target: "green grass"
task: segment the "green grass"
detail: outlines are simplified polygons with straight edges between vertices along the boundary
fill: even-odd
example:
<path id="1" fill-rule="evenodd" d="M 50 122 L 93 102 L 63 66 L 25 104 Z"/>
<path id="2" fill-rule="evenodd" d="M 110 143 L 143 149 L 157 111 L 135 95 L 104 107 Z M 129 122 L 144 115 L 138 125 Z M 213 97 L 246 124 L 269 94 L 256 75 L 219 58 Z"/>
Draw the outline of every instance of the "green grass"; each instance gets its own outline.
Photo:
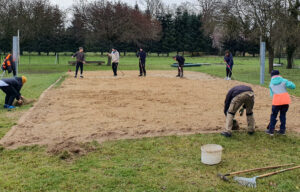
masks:
<path id="1" fill-rule="evenodd" d="M 179 137 L 176 136 L 107 142 L 101 144 L 89 143 L 96 149 L 84 156 L 75 156 L 71 159 L 63 160 L 60 155 L 51 155 L 47 153 L 45 148 L 36 146 L 20 148 L 16 150 L 7 150 L 0 147 L 0 191 L 142 191 L 279 191 L 300 191 L 300 169 L 258 180 L 258 189 L 252 189 L 240 186 L 234 182 L 227 183 L 219 180 L 215 175 L 219 172 L 224 173 L 269 165 L 283 164 L 292 162 L 300 164 L 300 134 L 290 133 L 285 137 L 276 136 L 272 138 L 262 133 L 258 133 L 250 137 L 245 132 L 235 133 L 231 139 L 224 138 L 217 134 L 183 136 Z M 31 65 L 25 63 L 26 57 L 22 58 L 21 72 L 28 77 L 28 82 L 23 89 L 23 96 L 30 98 L 38 98 L 41 93 L 61 76 L 64 78 L 55 86 L 58 87 L 65 77 L 64 72 L 74 68 L 66 64 L 70 57 L 60 57 L 61 64 L 53 65 L 51 57 L 36 57 L 31 59 Z M 259 84 L 259 58 L 235 58 L 234 76 L 237 80 Z M 224 146 L 223 159 L 221 164 L 214 166 L 206 166 L 201 163 L 201 145 L 210 143 L 215 143 Z M 11 112 L 0 109 L 0 139 L 16 123 L 18 119 L 30 106 Z M 163 57 L 148 57 L 147 68 L 151 70 L 168 70 L 173 69 L 176 75 L 176 69 L 169 67 L 173 62 L 171 58 Z M 191 68 L 187 70 L 199 71 L 222 77 L 224 76 L 224 66 L 213 65 L 196 68 Z M 133 57 L 122 57 L 119 69 L 126 70 L 137 70 L 137 59 Z M 281 68 L 283 76 L 295 82 L 298 87 L 300 86 L 300 69 L 288 70 Z M 199 58 L 187 58 L 187 62 L 221 63 L 223 59 L 219 57 L 203 57 Z M 87 66 L 85 70 L 111 70 L 106 66 Z M 88 60 L 103 60 L 106 58 L 89 57 Z M 290 93 L 300 96 L 300 91 L 296 90 Z M 245 176 L 250 177 L 261 173 L 255 173 Z M 0 105 L 3 105 L 3 99 L 0 99 Z M 4 96 L 1 91 L 0 98 Z M 266 81 L 270 81 L 267 76 Z M 297 59 L 296 64 L 300 63 Z"/>

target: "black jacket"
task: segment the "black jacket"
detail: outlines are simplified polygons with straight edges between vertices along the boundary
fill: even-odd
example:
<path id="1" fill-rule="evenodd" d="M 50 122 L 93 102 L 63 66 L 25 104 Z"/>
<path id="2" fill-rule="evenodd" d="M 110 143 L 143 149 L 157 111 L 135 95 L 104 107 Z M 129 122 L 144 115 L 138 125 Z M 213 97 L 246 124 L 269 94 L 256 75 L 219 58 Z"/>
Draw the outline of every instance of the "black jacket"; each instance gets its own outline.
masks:
<path id="1" fill-rule="evenodd" d="M 145 51 L 140 51 L 139 53 L 138 51 L 137 57 L 139 57 L 141 62 L 145 62 L 146 60 L 146 58 L 147 56 Z"/>
<path id="2" fill-rule="evenodd" d="M 176 56 L 176 60 L 180 66 L 183 66 L 185 62 L 185 58 L 182 56 Z"/>
<path id="3" fill-rule="evenodd" d="M 22 78 L 20 77 L 14 77 L 12 78 L 2 79 L 2 81 L 3 81 L 11 87 L 13 92 L 17 95 L 16 99 L 19 100 L 21 96 L 20 90 L 21 91 L 23 85 L 22 80 Z"/>
<path id="4" fill-rule="evenodd" d="M 83 52 L 79 52 L 79 51 L 72 56 L 75 57 L 76 57 L 77 62 L 85 62 L 85 54 Z"/>
<path id="5" fill-rule="evenodd" d="M 225 100 L 225 104 L 224 111 L 225 115 L 227 115 L 227 112 L 230 106 L 232 99 L 238 95 L 244 92 L 250 91 L 253 92 L 252 88 L 248 86 L 242 85 L 238 85 L 240 86 L 236 86 L 229 90 L 228 94 L 227 95 Z"/>

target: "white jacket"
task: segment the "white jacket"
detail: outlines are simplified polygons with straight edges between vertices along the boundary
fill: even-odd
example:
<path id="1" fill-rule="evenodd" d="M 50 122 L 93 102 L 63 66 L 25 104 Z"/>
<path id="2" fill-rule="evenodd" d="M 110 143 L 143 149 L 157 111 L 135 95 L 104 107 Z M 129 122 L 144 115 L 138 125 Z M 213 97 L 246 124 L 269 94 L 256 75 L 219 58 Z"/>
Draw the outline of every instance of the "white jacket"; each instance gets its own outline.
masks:
<path id="1" fill-rule="evenodd" d="M 112 63 L 119 63 L 120 57 L 119 52 L 117 51 L 113 52 L 111 54 L 112 59 Z"/>

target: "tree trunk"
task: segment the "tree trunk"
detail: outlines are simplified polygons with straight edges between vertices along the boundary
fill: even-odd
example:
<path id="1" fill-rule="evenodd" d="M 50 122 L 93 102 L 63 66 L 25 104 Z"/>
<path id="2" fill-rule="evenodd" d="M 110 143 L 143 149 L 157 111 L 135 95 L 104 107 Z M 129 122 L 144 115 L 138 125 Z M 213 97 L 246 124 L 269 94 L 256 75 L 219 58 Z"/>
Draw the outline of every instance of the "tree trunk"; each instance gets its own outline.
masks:
<path id="1" fill-rule="evenodd" d="M 288 50 L 286 50 L 287 56 L 287 69 L 292 69 L 293 67 L 293 57 L 295 50 L 296 52 L 296 48 L 297 47 L 288 45 L 286 49 Z"/>
<path id="2" fill-rule="evenodd" d="M 167 57 L 169 57 L 169 52 L 167 52 Z"/>
<path id="3" fill-rule="evenodd" d="M 108 54 L 108 57 L 107 66 L 111 66 L 112 59 Z"/>
<path id="4" fill-rule="evenodd" d="M 253 53 L 253 57 L 255 57 L 255 53 Z"/>
<path id="5" fill-rule="evenodd" d="M 126 51 L 124 51 L 124 56 L 126 56 Z"/>
<path id="6" fill-rule="evenodd" d="M 246 55 L 246 52 L 243 52 L 243 57 L 247 56 Z"/>
<path id="7" fill-rule="evenodd" d="M 270 46 L 268 51 L 269 53 L 269 72 L 270 74 L 273 70 L 274 60 L 274 48 Z"/>

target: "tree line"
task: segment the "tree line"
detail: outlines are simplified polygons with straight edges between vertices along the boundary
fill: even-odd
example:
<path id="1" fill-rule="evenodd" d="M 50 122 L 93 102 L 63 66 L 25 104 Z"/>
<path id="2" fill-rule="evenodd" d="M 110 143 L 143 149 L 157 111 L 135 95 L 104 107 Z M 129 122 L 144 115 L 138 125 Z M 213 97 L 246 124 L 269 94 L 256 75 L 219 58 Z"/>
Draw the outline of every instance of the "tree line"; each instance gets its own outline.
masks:
<path id="1" fill-rule="evenodd" d="M 300 40 L 299 32 L 300 28 L 300 5 L 299 0 L 198 0 L 198 8 L 188 3 L 175 6 L 166 5 L 160 0 L 143 0 L 143 5 L 137 4 L 133 7 L 121 2 L 113 2 L 105 0 L 97 0 L 90 2 L 79 0 L 67 11 L 60 9 L 58 5 L 53 5 L 47 0 L 0 0 L 0 50 L 5 53 L 11 50 L 11 39 L 19 29 L 21 33 L 21 51 L 38 52 L 52 52 L 75 51 L 79 46 L 83 46 L 87 51 L 100 52 L 107 52 L 110 48 L 115 47 L 122 51 L 136 51 L 140 46 L 149 52 L 163 53 L 178 52 L 189 52 L 196 56 L 201 52 L 212 54 L 221 53 L 228 48 L 233 54 L 238 52 L 244 55 L 248 53 L 254 55 L 259 53 L 259 41 L 266 41 L 269 58 L 269 69 L 272 70 L 275 55 L 279 50 L 287 53 L 288 68 L 292 67 L 294 54 L 299 46 Z"/>

